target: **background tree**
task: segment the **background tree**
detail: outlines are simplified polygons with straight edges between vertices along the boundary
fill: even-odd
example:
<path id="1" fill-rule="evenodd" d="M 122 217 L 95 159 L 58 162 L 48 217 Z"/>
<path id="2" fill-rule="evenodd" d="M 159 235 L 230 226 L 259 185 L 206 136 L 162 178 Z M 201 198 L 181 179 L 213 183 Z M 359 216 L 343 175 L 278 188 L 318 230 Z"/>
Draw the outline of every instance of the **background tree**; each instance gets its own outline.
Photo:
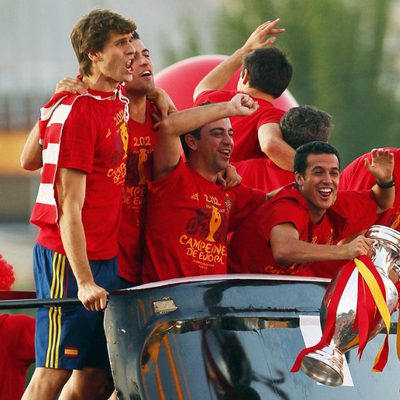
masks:
<path id="1" fill-rule="evenodd" d="M 280 0 L 279 2 L 271 0 L 230 0 L 223 2 L 224 6 L 214 25 L 217 53 L 230 54 L 243 43 L 256 26 L 269 19 L 274 19 L 279 16 L 287 30 L 284 35 L 279 36 L 277 45 L 288 52 L 294 66 L 294 77 L 289 88 L 300 104 L 312 104 L 332 114 L 334 118 L 335 128 L 331 142 L 339 148 L 345 164 L 373 147 L 388 146 L 398 146 L 397 136 L 400 126 L 396 113 L 399 103 L 394 96 L 394 88 L 382 85 L 382 77 L 389 69 L 391 58 L 384 54 L 384 43 L 391 1 L 387 0 L 366 0 L 362 2 L 347 0 Z"/>

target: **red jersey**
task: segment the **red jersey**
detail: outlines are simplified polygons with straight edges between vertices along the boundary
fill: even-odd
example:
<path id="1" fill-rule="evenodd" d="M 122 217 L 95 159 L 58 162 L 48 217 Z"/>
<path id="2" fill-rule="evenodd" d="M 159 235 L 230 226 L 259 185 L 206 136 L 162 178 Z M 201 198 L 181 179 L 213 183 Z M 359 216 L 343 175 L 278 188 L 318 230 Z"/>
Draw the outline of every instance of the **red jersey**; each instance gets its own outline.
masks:
<path id="1" fill-rule="evenodd" d="M 265 194 L 260 191 L 250 189 L 240 185 L 224 192 L 216 184 L 205 179 L 181 161 L 173 172 L 163 179 L 149 184 L 147 207 L 147 218 L 145 230 L 146 247 L 142 274 L 143 282 L 157 281 L 180 277 L 214 274 L 223 274 L 227 272 L 227 234 L 265 200 Z"/>
<path id="2" fill-rule="evenodd" d="M 274 198 L 257 209 L 239 228 L 233 235 L 229 247 L 229 257 L 228 261 L 230 271 L 241 273 L 260 273 L 294 275 L 326 277 L 331 278 L 343 262 L 319 262 L 303 264 L 280 264 L 275 261 L 270 244 L 270 232 L 274 226 L 289 223 L 295 227 L 299 234 L 299 240 L 317 244 L 334 244 L 346 237 L 372 225 L 376 219 L 377 204 L 371 191 L 358 191 L 338 192 L 337 199 L 333 206 L 328 209 L 319 224 L 313 224 L 309 218 L 309 210 L 307 202 L 293 185 L 288 185 L 279 192 Z"/>
<path id="3" fill-rule="evenodd" d="M 293 182 L 293 172 L 283 170 L 274 164 L 261 150 L 258 138 L 258 129 L 263 125 L 269 123 L 275 123 L 279 124 L 281 119 L 285 112 L 281 109 L 275 108 L 271 102 L 258 98 L 252 98 L 259 103 L 259 107 L 251 116 L 234 116 L 230 118 L 234 132 L 234 139 L 235 145 L 231 157 L 231 161 L 235 166 L 243 179 L 243 183 L 248 186 L 257 188 L 262 190 L 268 192 L 287 184 Z M 235 91 L 217 90 L 209 90 L 201 93 L 196 100 L 196 104 L 200 104 L 206 102 L 218 102 L 229 101 L 235 95 L 240 92 Z M 248 162 L 243 163 L 244 159 Z"/>
<path id="4" fill-rule="evenodd" d="M 231 163 L 236 167 L 237 172 L 242 178 L 242 184 L 246 185 L 246 186 L 259 189 L 264 191 L 267 193 L 293 182 L 294 180 L 294 175 L 293 171 L 284 170 L 279 167 L 271 160 L 267 158 L 259 158 L 255 159 L 245 160 Z"/>
<path id="5" fill-rule="evenodd" d="M 117 239 L 120 215 L 122 192 L 126 171 L 126 158 L 128 142 L 128 134 L 127 127 L 124 121 L 124 103 L 118 99 L 114 100 L 112 92 L 101 92 L 90 90 L 93 95 L 99 96 L 104 100 L 97 100 L 91 97 L 81 97 L 77 99 L 64 125 L 62 134 L 57 168 L 68 168 L 83 171 L 86 175 L 86 189 L 84 203 L 82 211 L 82 220 L 85 232 L 88 259 L 93 260 L 111 259 L 118 254 L 118 244 Z M 38 243 L 54 251 L 65 254 L 58 224 L 41 226 L 37 239 Z"/>
<path id="6" fill-rule="evenodd" d="M 20 400 L 23 394 L 25 386 L 27 371 L 30 365 L 35 362 L 34 335 L 35 337 L 35 321 L 33 317 L 22 315 L 14 315 L 2 314 L 0 317 L 0 375 L 0 399 L 15 400 Z"/>
<path id="7" fill-rule="evenodd" d="M 146 105 L 146 120 L 143 124 L 130 119 L 128 123 L 129 136 L 126 178 L 122 198 L 122 215 L 119 233 L 119 245 L 118 264 L 120 277 L 131 282 L 139 282 L 141 266 L 143 261 L 144 245 L 144 227 L 147 184 L 151 177 L 151 166 L 150 157 L 155 145 L 156 135 L 151 118 L 152 118 L 153 107 L 149 101 Z"/>
<path id="8" fill-rule="evenodd" d="M 376 183 L 375 179 L 365 166 L 364 158 L 368 158 L 371 162 L 371 156 L 369 152 L 357 158 L 346 167 L 341 174 L 340 179 L 340 190 L 362 190 L 371 189 Z M 400 174 L 398 168 L 400 165 L 400 148 L 388 148 L 394 155 L 395 166 L 394 173 L 395 188 L 396 194 L 393 206 L 390 209 L 383 213 L 379 214 L 377 219 L 376 224 L 384 225 L 400 231 Z"/>

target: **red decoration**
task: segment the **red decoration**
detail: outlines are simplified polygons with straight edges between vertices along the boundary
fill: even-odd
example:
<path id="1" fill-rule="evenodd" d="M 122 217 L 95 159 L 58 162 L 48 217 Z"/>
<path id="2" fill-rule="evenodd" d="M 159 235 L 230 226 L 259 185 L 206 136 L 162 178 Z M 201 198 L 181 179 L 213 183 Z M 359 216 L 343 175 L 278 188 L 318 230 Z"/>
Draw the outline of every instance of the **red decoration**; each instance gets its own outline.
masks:
<path id="1" fill-rule="evenodd" d="M 15 279 L 13 271 L 13 267 L 5 260 L 1 254 L 0 255 L 0 290 L 11 290 L 12 284 L 14 283 Z"/>
<path id="2" fill-rule="evenodd" d="M 192 57 L 176 63 L 164 69 L 155 76 L 156 87 L 160 87 L 166 91 L 172 99 L 178 109 L 183 109 L 193 107 L 193 93 L 195 88 L 202 78 L 209 72 L 229 56 L 221 55 L 205 55 L 203 56 Z M 287 89 L 274 103 L 276 107 L 285 111 L 298 105 L 293 97 Z M 240 70 L 237 70 L 225 87 L 226 90 L 236 90 L 237 83 L 240 75 Z"/>

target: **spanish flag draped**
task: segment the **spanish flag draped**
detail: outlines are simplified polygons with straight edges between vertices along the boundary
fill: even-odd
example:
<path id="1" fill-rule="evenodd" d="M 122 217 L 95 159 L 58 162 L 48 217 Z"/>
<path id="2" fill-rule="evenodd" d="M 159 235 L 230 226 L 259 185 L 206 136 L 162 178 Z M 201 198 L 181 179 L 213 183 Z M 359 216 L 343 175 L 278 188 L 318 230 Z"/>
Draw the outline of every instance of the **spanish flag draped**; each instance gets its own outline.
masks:
<path id="1" fill-rule="evenodd" d="M 337 278 L 337 282 L 332 294 L 330 302 L 327 306 L 327 316 L 326 323 L 321 340 L 316 345 L 302 350 L 297 357 L 295 362 L 290 372 L 297 372 L 300 368 L 303 358 L 310 353 L 321 349 L 330 343 L 334 335 L 337 309 L 343 293 L 350 277 L 356 268 L 358 272 L 358 284 L 357 307 L 353 329 L 358 331 L 355 341 L 359 346 L 357 351 L 360 358 L 371 334 L 379 321 L 383 320 L 386 331 L 386 336 L 383 344 L 375 359 L 372 371 L 382 371 L 386 364 L 388 357 L 388 337 L 391 323 L 390 312 L 386 303 L 386 294 L 384 284 L 381 276 L 376 269 L 370 258 L 366 256 L 361 256 L 345 264 Z M 400 351 L 400 347 L 398 344 L 398 355 Z"/>

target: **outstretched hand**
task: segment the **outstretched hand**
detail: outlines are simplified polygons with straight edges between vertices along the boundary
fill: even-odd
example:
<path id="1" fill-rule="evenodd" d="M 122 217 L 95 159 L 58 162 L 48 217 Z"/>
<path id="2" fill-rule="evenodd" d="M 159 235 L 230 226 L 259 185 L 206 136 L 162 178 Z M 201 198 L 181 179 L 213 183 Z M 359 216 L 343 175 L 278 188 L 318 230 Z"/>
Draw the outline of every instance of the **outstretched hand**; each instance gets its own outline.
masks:
<path id="1" fill-rule="evenodd" d="M 390 182 L 393 178 L 394 162 L 394 155 L 389 150 L 381 149 L 373 149 L 371 152 L 371 163 L 366 157 L 365 164 L 370 173 L 374 176 L 377 182 L 384 183 Z"/>
<path id="2" fill-rule="evenodd" d="M 274 35 L 279 34 L 285 32 L 285 28 L 276 28 L 280 22 L 280 18 L 278 18 L 273 21 L 267 21 L 260 25 L 256 29 L 249 37 L 245 43 L 242 48 L 244 49 L 246 53 L 258 48 L 265 47 L 274 43 L 277 37 L 269 35 Z"/>
<path id="3" fill-rule="evenodd" d="M 232 115 L 236 115 L 245 116 L 251 115 L 253 112 L 257 110 L 259 106 L 258 102 L 254 100 L 249 96 L 245 94 L 241 93 L 240 93 L 238 94 L 237 94 L 231 99 L 229 103 L 232 108 Z"/>

